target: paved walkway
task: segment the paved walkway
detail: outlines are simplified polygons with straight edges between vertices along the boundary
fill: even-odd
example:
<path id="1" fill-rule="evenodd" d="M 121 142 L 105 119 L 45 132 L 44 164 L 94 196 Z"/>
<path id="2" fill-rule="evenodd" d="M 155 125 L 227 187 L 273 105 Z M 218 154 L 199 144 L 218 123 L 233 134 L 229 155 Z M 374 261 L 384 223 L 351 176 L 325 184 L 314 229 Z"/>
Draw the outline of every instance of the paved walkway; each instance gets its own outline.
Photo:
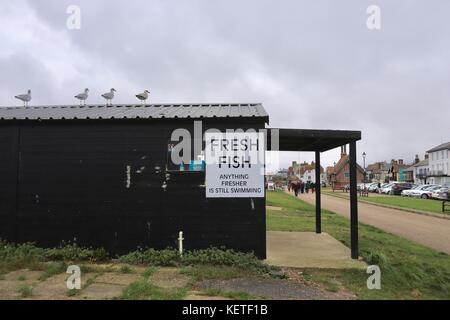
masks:
<path id="1" fill-rule="evenodd" d="M 366 268 L 365 262 L 351 259 L 350 249 L 331 236 L 325 233 L 319 234 L 312 232 L 295 232 L 273 231 L 267 231 L 267 258 L 266 262 L 272 265 L 283 267 L 308 268 L 334 268 L 338 269 L 357 268 Z"/>
<path id="2" fill-rule="evenodd" d="M 403 237 L 432 248 L 436 250 L 450 254 L 450 220 L 443 219 L 389 208 L 385 208 L 365 203 L 358 202 L 358 213 L 359 221 L 366 224 L 372 225 L 383 230 Z M 322 208 L 329 210 L 349 218 L 350 212 L 350 207 L 349 200 L 322 194 Z M 311 204 L 315 205 L 315 194 L 303 194 L 298 197 Z"/>

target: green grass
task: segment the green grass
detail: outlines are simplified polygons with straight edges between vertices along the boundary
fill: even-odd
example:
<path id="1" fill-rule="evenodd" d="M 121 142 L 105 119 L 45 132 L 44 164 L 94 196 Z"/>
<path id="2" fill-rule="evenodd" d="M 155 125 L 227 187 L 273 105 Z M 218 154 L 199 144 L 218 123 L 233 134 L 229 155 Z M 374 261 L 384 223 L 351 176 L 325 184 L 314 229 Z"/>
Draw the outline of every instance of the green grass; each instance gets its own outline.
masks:
<path id="1" fill-rule="evenodd" d="M 440 253 L 431 249 L 400 237 L 385 232 L 377 228 L 359 223 L 359 240 L 360 254 L 367 263 L 379 265 L 382 273 L 382 290 L 367 290 L 366 281 L 369 275 L 363 270 L 306 270 L 312 279 L 323 282 L 319 279 L 327 279 L 331 277 L 342 284 L 362 299 L 450 299 L 450 256 L 444 253 Z M 267 192 L 267 205 L 281 207 L 283 211 L 267 210 L 267 230 L 298 231 L 314 231 L 315 216 L 314 207 L 281 191 Z M 330 211 L 322 210 L 322 229 L 349 247 L 350 239 L 349 220 Z"/>
<path id="2" fill-rule="evenodd" d="M 45 262 L 52 261 L 87 261 L 94 262 L 106 260 L 108 256 L 105 250 L 101 248 L 94 249 L 78 247 L 74 244 L 69 244 L 61 246 L 57 248 L 40 248 L 31 243 L 16 244 L 7 242 L 0 239 L 0 274 L 19 269 L 40 270 L 44 270 L 46 266 Z"/>
<path id="3" fill-rule="evenodd" d="M 148 267 L 142 274 L 142 276 L 144 279 L 148 279 L 155 271 L 156 273 L 157 268 L 153 266 Z"/>
<path id="4" fill-rule="evenodd" d="M 107 272 L 113 272 L 117 270 L 117 269 L 112 266 L 108 266 L 91 264 L 80 264 L 79 266 L 82 274 L 91 273 L 97 273 L 101 274 Z"/>
<path id="5" fill-rule="evenodd" d="M 6 242 L 0 240 L 0 274 L 6 273 L 10 271 L 21 269 L 38 270 L 43 270 L 44 267 L 43 260 L 44 262 L 43 255 L 44 250 L 36 247 L 32 244 L 26 244 L 18 245 L 10 244 Z"/>
<path id="6" fill-rule="evenodd" d="M 119 272 L 120 273 L 125 274 L 129 274 L 134 273 L 133 269 L 129 266 L 128 265 L 124 265 L 120 267 Z"/>
<path id="7" fill-rule="evenodd" d="M 47 264 L 46 267 L 41 275 L 40 274 L 39 280 L 43 281 L 49 278 L 54 275 L 66 272 L 67 268 L 67 266 L 64 262 L 60 261 L 58 262 L 52 262 Z"/>
<path id="8" fill-rule="evenodd" d="M 364 199 L 364 200 L 369 202 L 378 203 L 395 206 L 406 208 L 415 209 L 425 211 L 438 213 L 442 213 L 442 201 L 427 199 L 416 198 L 396 196 L 387 196 L 371 197 L 370 196 Z"/>
<path id="9" fill-rule="evenodd" d="M 418 198 L 397 196 L 391 195 L 381 195 L 370 193 L 368 197 L 358 198 L 361 200 L 369 202 L 382 204 L 401 207 L 405 208 L 437 213 L 442 213 L 442 201 L 435 200 L 431 199 L 424 199 Z M 333 194 L 334 193 L 330 191 L 326 190 L 322 193 L 343 197 L 349 197 L 349 193 L 344 193 L 337 191 Z M 449 214 L 448 212 L 445 214 Z"/>
<path id="10" fill-rule="evenodd" d="M 145 280 L 139 280 L 127 286 L 123 291 L 122 298 L 126 300 L 179 300 L 183 298 L 186 294 L 188 290 L 187 288 L 182 288 L 166 289 L 153 285 L 149 283 Z"/>
<path id="11" fill-rule="evenodd" d="M 69 297 L 73 297 L 77 295 L 79 294 L 77 293 L 81 290 L 75 289 L 68 289 L 66 295 Z"/>
<path id="12" fill-rule="evenodd" d="M 32 287 L 24 285 L 25 286 L 21 286 L 18 291 L 21 297 L 24 298 L 28 298 L 32 296 Z"/>
<path id="13" fill-rule="evenodd" d="M 119 262 L 131 264 L 145 264 L 155 266 L 173 266 L 178 267 L 194 265 L 212 265 L 216 266 L 220 265 L 229 266 L 245 269 L 261 273 L 268 273 L 274 268 L 272 268 L 257 258 L 254 254 L 235 251 L 231 249 L 210 247 L 212 248 L 186 251 L 181 257 L 177 250 L 173 249 L 156 250 L 151 248 L 146 250 L 137 250 L 120 257 Z"/>
<path id="14" fill-rule="evenodd" d="M 19 276 L 17 280 L 20 281 L 25 281 L 26 280 L 26 276 L 22 275 L 20 276 Z"/>
<path id="15" fill-rule="evenodd" d="M 305 279 L 310 281 L 322 283 L 320 284 L 324 285 L 325 289 L 331 292 L 337 292 L 341 289 L 340 287 L 341 281 L 340 281 L 334 276 L 333 272 L 334 270 L 327 269 L 315 270 L 310 268 L 304 270 L 303 275 Z"/>

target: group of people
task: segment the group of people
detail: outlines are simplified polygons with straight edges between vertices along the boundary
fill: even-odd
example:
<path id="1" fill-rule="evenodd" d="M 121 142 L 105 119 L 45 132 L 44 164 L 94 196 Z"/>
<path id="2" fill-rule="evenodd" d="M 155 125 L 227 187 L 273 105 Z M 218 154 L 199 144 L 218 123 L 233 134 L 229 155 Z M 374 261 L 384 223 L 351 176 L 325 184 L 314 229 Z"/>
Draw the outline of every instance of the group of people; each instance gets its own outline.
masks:
<path id="1" fill-rule="evenodd" d="M 306 183 L 300 180 L 301 181 L 297 181 L 291 182 L 288 184 L 288 190 L 290 191 L 292 190 L 297 197 L 299 193 L 303 194 L 304 193 L 309 193 L 310 189 L 313 194 L 315 192 L 316 186 L 314 182 L 308 181 Z"/>

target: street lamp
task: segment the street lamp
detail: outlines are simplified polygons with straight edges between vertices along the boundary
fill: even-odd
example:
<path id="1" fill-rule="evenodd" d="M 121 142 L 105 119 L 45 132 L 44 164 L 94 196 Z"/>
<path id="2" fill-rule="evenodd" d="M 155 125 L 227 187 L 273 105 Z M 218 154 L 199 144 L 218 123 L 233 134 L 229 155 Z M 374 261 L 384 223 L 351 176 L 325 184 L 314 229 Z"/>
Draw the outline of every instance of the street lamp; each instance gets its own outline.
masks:
<path id="1" fill-rule="evenodd" d="M 364 182 L 363 180 L 364 186 L 364 191 L 366 188 L 365 184 L 366 182 L 366 171 L 365 160 L 366 154 L 364 151 L 362 155 L 363 156 L 363 160 L 364 176 Z"/>

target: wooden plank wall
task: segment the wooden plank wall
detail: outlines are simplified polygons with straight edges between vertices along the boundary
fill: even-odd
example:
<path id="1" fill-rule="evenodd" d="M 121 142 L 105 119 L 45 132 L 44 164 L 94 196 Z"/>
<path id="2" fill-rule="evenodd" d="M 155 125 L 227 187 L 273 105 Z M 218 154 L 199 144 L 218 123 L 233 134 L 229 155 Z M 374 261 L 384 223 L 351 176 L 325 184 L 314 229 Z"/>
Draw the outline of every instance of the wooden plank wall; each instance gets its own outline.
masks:
<path id="1" fill-rule="evenodd" d="M 76 243 L 83 246 L 103 247 L 114 253 L 123 253 L 141 247 L 165 248 L 177 246 L 178 231 L 184 231 L 186 249 L 205 248 L 211 246 L 223 246 L 243 251 L 254 251 L 260 258 L 265 258 L 265 199 L 237 199 L 205 199 L 204 172 L 171 172 L 166 191 L 161 187 L 166 179 L 167 146 L 173 128 L 184 127 L 193 133 L 193 121 L 128 121 L 96 122 L 92 121 L 76 121 L 37 123 L 21 122 L 0 130 L 1 172 L 8 177 L 0 183 L 3 196 L 0 217 L 2 223 L 0 238 L 14 237 L 17 242 L 33 241 L 42 246 L 57 246 L 63 241 Z M 263 127 L 264 123 L 238 122 L 229 124 L 215 120 L 203 124 L 203 129 L 214 127 L 219 129 L 232 128 Z M 14 222 L 18 226 L 15 236 Z M 17 154 L 20 148 L 20 162 Z M 16 189 L 16 179 L 19 183 Z"/>
<path id="2" fill-rule="evenodd" d="M 17 203 L 16 193 L 17 189 L 17 179 L 18 149 L 18 130 L 16 126 L 0 126 L 0 239 L 11 241 L 15 241 L 17 229 L 16 221 Z"/>

